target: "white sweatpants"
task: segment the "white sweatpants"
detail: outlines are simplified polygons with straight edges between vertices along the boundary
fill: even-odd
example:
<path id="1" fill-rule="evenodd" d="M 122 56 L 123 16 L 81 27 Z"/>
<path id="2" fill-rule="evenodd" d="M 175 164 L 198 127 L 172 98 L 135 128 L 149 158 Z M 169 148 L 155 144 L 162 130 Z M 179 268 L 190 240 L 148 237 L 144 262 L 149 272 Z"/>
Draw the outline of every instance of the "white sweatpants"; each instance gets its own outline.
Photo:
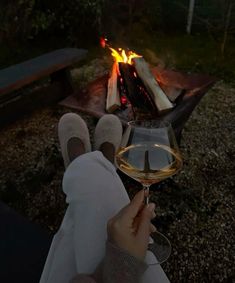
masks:
<path id="1" fill-rule="evenodd" d="M 106 227 L 107 221 L 128 204 L 130 200 L 114 166 L 105 158 L 101 152 L 95 151 L 79 156 L 70 164 L 65 172 L 63 180 L 63 190 L 66 195 L 66 201 L 69 205 L 60 228 L 54 237 L 50 249 L 41 278 L 40 283 L 66 283 L 78 273 L 92 273 L 105 255 L 105 244 L 107 237 Z M 142 282 L 147 283 L 170 283 L 160 265 L 155 265 L 148 268 L 143 277 Z M 148 253 L 146 257 L 146 263 L 153 255 Z"/>

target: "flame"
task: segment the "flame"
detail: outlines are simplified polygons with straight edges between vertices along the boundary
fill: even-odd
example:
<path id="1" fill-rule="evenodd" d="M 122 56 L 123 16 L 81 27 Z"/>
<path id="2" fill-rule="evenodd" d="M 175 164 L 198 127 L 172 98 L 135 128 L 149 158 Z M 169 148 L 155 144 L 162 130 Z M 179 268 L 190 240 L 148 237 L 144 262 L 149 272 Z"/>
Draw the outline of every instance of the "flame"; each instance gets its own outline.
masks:
<path id="1" fill-rule="evenodd" d="M 120 62 L 130 64 L 132 64 L 132 59 L 134 58 L 136 58 L 143 57 L 139 55 L 132 51 L 127 51 L 127 52 L 123 49 L 122 48 L 118 48 L 117 50 L 111 47 L 108 43 L 108 42 L 107 38 L 103 37 L 100 38 L 100 43 L 103 48 L 108 47 L 111 51 L 111 55 L 114 57 L 115 61 L 119 63 Z"/>
<path id="2" fill-rule="evenodd" d="M 107 47 L 111 50 L 111 55 L 114 57 L 115 61 L 119 63 L 120 62 L 130 64 L 132 64 L 132 59 L 134 58 L 143 57 L 139 55 L 132 51 L 130 51 L 126 52 L 124 49 L 120 48 L 117 50 L 111 47 Z"/>

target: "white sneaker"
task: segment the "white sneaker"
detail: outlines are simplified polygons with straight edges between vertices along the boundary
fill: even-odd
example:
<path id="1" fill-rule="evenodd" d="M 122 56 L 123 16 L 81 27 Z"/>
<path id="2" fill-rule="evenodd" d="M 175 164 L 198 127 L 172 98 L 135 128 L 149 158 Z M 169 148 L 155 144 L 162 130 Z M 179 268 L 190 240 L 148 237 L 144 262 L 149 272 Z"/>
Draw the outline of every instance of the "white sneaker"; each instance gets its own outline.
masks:
<path id="1" fill-rule="evenodd" d="M 66 169 L 70 162 L 71 162 L 69 158 L 67 145 L 69 140 L 72 138 L 76 137 L 80 139 L 83 143 L 84 144 L 85 152 L 90 152 L 91 150 L 91 146 L 88 128 L 85 122 L 78 114 L 72 113 L 65 113 L 61 118 L 58 125 L 58 133 L 60 145 L 65 167 Z"/>
<path id="2" fill-rule="evenodd" d="M 114 147 L 115 148 L 115 152 L 117 151 L 120 145 L 122 137 L 122 126 L 121 122 L 118 117 L 112 114 L 106 114 L 99 120 L 95 129 L 94 138 L 94 142 L 95 142 L 94 146 L 95 150 L 99 150 L 100 146 L 104 143 L 107 142 L 111 143 Z"/>

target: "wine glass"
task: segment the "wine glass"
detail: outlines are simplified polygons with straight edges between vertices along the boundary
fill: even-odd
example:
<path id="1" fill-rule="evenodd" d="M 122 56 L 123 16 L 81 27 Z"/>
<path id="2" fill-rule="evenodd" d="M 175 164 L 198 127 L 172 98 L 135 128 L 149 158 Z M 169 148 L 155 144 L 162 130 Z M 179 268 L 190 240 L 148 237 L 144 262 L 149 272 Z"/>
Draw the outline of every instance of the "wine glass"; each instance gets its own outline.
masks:
<path id="1" fill-rule="evenodd" d="M 146 121 L 129 121 L 119 149 L 116 155 L 116 163 L 119 169 L 130 177 L 141 183 L 145 192 L 145 202 L 147 206 L 149 202 L 149 188 L 152 184 L 157 183 L 177 173 L 182 166 L 182 160 L 181 156 L 172 127 L 169 123 L 158 120 Z M 159 264 L 167 260 L 171 252 L 171 246 L 169 240 L 164 235 L 159 232 L 154 232 L 151 236 L 149 246 L 148 248 L 156 257 L 151 264 Z"/>

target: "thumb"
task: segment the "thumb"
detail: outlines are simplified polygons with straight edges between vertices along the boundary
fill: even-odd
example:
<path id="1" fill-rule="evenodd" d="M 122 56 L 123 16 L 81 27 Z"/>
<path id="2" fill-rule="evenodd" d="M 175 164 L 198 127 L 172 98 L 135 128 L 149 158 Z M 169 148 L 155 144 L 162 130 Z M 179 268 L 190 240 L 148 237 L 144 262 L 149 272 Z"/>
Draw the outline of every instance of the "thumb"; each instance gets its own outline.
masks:
<path id="1" fill-rule="evenodd" d="M 145 206 L 145 207 L 141 213 L 139 225 L 138 229 L 137 236 L 140 240 L 148 242 L 149 238 L 150 231 L 150 227 L 152 215 L 155 208 L 155 204 L 154 203 L 150 203 L 150 204 Z"/>

